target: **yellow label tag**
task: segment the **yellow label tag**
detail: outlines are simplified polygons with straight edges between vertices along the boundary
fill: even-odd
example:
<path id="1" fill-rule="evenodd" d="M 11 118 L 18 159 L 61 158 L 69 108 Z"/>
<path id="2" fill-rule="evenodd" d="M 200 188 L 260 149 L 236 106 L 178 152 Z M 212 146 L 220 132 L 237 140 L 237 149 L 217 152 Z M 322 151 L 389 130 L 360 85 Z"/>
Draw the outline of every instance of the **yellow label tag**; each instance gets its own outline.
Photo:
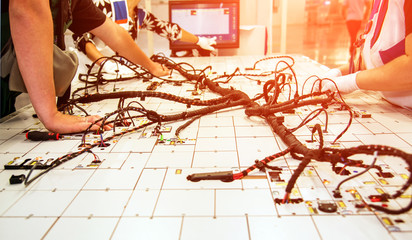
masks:
<path id="1" fill-rule="evenodd" d="M 379 180 L 382 184 L 386 185 L 390 184 L 384 179 L 379 179 Z"/>
<path id="2" fill-rule="evenodd" d="M 298 190 L 299 189 L 293 188 L 292 191 L 292 195 L 295 196 L 300 196 L 300 194 Z"/>
<path id="3" fill-rule="evenodd" d="M 316 213 L 314 209 L 312 207 L 308 207 L 308 209 L 311 214 L 315 214 Z"/>
<path id="4" fill-rule="evenodd" d="M 346 204 L 342 201 L 339 201 L 338 203 L 339 207 L 344 208 L 346 208 Z"/>
<path id="5" fill-rule="evenodd" d="M 385 224 L 389 226 L 393 226 L 393 222 L 388 218 L 387 217 L 383 217 L 382 219 Z"/>
<path id="6" fill-rule="evenodd" d="M 376 188 L 375 190 L 380 194 L 384 194 L 385 192 L 380 188 Z"/>

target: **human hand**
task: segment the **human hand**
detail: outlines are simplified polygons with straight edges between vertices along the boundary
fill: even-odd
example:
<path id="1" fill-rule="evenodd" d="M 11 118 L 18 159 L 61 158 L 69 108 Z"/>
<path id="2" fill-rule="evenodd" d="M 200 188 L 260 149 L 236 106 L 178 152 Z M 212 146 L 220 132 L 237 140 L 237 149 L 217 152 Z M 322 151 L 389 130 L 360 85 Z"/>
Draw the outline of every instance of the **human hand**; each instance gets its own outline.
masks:
<path id="1" fill-rule="evenodd" d="M 337 68 L 332 68 L 334 69 L 330 69 L 325 73 L 321 75 L 321 78 L 332 78 L 341 77 L 342 75 L 342 74 L 341 70 Z"/>
<path id="2" fill-rule="evenodd" d="M 166 67 L 163 65 L 156 62 L 152 62 L 150 68 L 148 70 L 155 76 L 159 77 L 166 76 L 170 74 L 170 70 Z"/>
<path id="3" fill-rule="evenodd" d="M 340 93 L 350 93 L 354 91 L 359 90 L 359 88 L 356 82 L 356 77 L 358 73 L 357 71 L 356 73 L 345 75 L 340 77 L 324 78 L 317 83 L 317 85 L 314 89 L 319 88 L 320 81 L 321 81 L 321 90 L 322 92 L 327 91 L 337 91 L 337 88 L 338 89 Z"/>
<path id="4" fill-rule="evenodd" d="M 94 131 L 95 131 L 101 128 L 101 121 L 95 122 L 102 118 L 97 115 L 83 117 L 64 114 L 60 112 L 58 112 L 51 117 L 47 119 L 41 119 L 45 126 L 49 131 L 62 134 L 82 132 L 88 129 Z M 104 125 L 102 130 L 108 130 L 112 129 L 113 125 Z"/>
<path id="5" fill-rule="evenodd" d="M 198 37 L 198 42 L 196 44 L 200 46 L 202 48 L 206 50 L 213 51 L 215 51 L 215 48 L 211 46 L 214 45 L 216 45 L 216 37 L 210 38 L 202 37 Z"/>
<path id="6" fill-rule="evenodd" d="M 102 63 L 102 65 L 103 71 L 110 74 L 128 75 L 135 74 L 133 73 L 135 72 L 126 66 L 120 63 L 112 62 L 114 61 L 108 61 L 108 60 Z"/>

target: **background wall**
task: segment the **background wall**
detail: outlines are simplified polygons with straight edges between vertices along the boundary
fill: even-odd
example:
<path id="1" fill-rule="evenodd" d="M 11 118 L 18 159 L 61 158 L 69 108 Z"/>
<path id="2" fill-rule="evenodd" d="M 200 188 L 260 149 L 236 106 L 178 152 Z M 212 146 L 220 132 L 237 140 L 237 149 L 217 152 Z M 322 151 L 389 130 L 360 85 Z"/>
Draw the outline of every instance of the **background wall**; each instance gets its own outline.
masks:
<path id="1" fill-rule="evenodd" d="M 295 0 L 291 1 L 288 1 L 287 12 L 287 23 L 290 24 L 301 24 L 305 23 L 306 15 L 305 9 L 307 0 Z M 280 26 L 281 22 L 281 9 L 282 1 L 285 1 L 283 0 L 273 0 L 273 26 Z"/>
<path id="2" fill-rule="evenodd" d="M 339 5 L 344 0 L 254 0 L 240 0 L 241 5 L 240 12 L 240 25 L 243 26 L 257 25 L 266 27 L 268 38 L 268 53 L 290 52 L 291 45 L 296 45 L 296 41 L 305 42 L 318 40 L 313 40 L 314 36 L 310 34 L 315 32 L 313 28 L 318 31 L 325 27 L 342 22 L 342 18 Z M 162 19 L 168 20 L 168 0 L 151 0 L 151 11 L 158 17 Z M 168 47 L 169 45 L 168 41 L 153 34 L 153 43 L 154 52 L 162 52 L 169 53 Z M 143 49 L 148 49 L 148 43 L 146 31 L 142 30 L 138 42 Z M 281 27 L 283 2 L 287 2 L 286 17 L 286 24 Z M 300 48 L 296 49 L 294 48 L 292 53 L 300 52 L 304 50 Z M 144 7 L 146 1 L 142 1 L 139 6 Z M 241 32 L 245 33 L 245 29 Z M 293 35 L 289 34 L 293 31 Z M 301 43 L 297 45 L 303 46 Z"/>
<path id="3" fill-rule="evenodd" d="M 252 34 L 257 35 L 255 34 L 263 35 L 258 37 L 264 38 L 266 34 L 267 34 L 267 48 L 268 52 L 272 52 L 271 48 L 272 44 L 272 22 L 273 0 L 260 0 L 256 1 L 246 0 L 240 0 L 240 25 L 242 26 L 259 25 L 259 29 L 253 33 L 249 30 L 242 30 L 242 37 L 247 37 Z M 168 0 L 151 0 L 151 12 L 157 17 L 165 20 L 169 20 L 168 7 Z M 169 44 L 167 40 L 161 38 L 155 34 L 153 34 L 154 49 L 154 53 L 161 51 L 169 53 L 168 48 Z M 149 48 L 147 37 L 148 37 L 147 32 L 143 30 L 139 37 L 138 42 L 141 47 L 147 49 Z M 223 54 L 239 54 L 239 51 L 219 51 Z M 141 1 L 140 6 L 145 7 L 145 1 Z M 261 30 L 262 26 L 267 32 Z M 263 39 L 261 44 L 264 44 Z M 252 37 L 256 39 L 256 36 Z M 274 0 L 279 1 L 281 0 Z"/>

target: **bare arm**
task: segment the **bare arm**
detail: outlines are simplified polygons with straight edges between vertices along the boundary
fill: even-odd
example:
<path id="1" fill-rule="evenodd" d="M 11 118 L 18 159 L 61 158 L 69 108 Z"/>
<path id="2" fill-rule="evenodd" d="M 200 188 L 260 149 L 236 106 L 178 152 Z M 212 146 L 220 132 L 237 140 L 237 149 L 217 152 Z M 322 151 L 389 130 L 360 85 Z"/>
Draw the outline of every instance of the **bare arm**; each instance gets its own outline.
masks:
<path id="1" fill-rule="evenodd" d="M 11 0 L 9 7 L 11 33 L 20 70 L 30 97 L 33 106 L 39 118 L 45 126 L 50 131 L 62 133 L 75 132 L 79 132 L 87 129 L 90 124 L 86 121 L 92 121 L 98 117 L 92 116 L 87 118 L 65 115 L 57 111 L 52 62 L 53 62 L 53 23 L 49 4 L 48 0 L 35 1 L 29 0 Z"/>
<path id="2" fill-rule="evenodd" d="M 113 50 L 117 52 L 131 61 L 144 67 L 152 73 L 157 76 L 165 76 L 170 72 L 165 68 L 164 68 L 159 64 L 152 61 L 139 47 L 133 40 L 126 30 L 121 27 L 108 18 L 106 20 L 103 24 L 96 28 L 90 31 L 93 34 L 98 37 L 104 42 Z"/>
<path id="3" fill-rule="evenodd" d="M 193 43 L 197 43 L 199 39 L 199 38 L 191 33 L 186 31 L 187 30 L 182 29 L 182 36 L 181 41 Z"/>
<path id="4" fill-rule="evenodd" d="M 102 57 L 104 57 L 104 56 L 96 47 L 93 43 L 88 41 L 88 42 L 85 43 L 85 51 L 88 58 L 93 62 L 97 60 L 97 59 L 101 59 L 96 63 L 100 65 L 104 60 Z"/>
<path id="5" fill-rule="evenodd" d="M 399 91 L 412 90 L 412 34 L 409 34 L 405 40 L 405 54 L 380 67 L 359 72 L 356 81 L 359 88 L 367 90 L 384 91 Z"/>

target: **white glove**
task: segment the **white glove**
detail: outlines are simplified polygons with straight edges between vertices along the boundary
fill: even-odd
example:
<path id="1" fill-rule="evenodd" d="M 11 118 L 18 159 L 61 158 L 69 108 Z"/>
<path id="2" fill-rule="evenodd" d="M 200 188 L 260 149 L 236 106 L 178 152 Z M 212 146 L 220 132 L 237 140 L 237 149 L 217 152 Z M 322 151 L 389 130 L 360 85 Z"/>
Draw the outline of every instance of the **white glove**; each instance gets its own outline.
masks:
<path id="1" fill-rule="evenodd" d="M 200 46 L 202 48 L 206 50 L 213 51 L 215 51 L 215 48 L 211 46 L 214 45 L 216 45 L 216 37 L 210 38 L 202 37 L 198 37 L 198 42 L 196 44 Z"/>
<path id="2" fill-rule="evenodd" d="M 134 72 L 132 70 L 125 66 L 120 63 L 116 63 L 112 61 L 106 61 L 103 63 L 103 71 L 110 74 L 124 74 L 122 75 L 133 74 Z"/>
<path id="3" fill-rule="evenodd" d="M 324 74 L 320 76 L 323 78 L 331 78 L 340 77 L 342 76 L 342 72 L 338 68 L 334 68 L 329 70 Z"/>
<path id="4" fill-rule="evenodd" d="M 323 80 L 324 81 L 320 80 L 321 79 L 330 79 L 338 77 L 341 77 L 342 75 L 341 70 L 337 68 L 332 68 L 334 69 L 330 69 L 325 73 L 320 75 L 319 78 L 320 79 L 315 82 L 315 85 L 313 89 L 314 92 L 318 92 L 319 90 L 319 86 L 321 81 L 322 81 L 322 87 L 325 83 L 326 84 L 327 81 Z"/>
<path id="5" fill-rule="evenodd" d="M 350 93 L 354 91 L 359 90 L 359 88 L 356 82 L 356 77 L 358 73 L 357 71 L 356 73 L 345 75 L 340 77 L 330 78 L 333 82 L 329 80 L 322 80 L 322 92 L 328 90 L 332 91 L 336 91 L 336 87 L 337 87 L 340 93 Z"/>

